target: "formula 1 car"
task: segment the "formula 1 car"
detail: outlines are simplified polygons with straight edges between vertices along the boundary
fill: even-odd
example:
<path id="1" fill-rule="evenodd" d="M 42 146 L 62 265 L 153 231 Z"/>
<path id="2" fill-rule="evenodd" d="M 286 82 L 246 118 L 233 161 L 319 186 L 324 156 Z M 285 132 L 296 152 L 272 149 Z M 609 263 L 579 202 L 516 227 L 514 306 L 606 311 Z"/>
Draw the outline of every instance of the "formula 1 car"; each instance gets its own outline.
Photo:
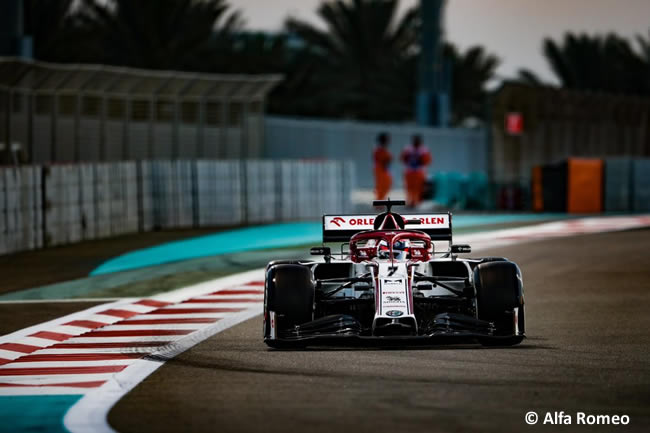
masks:
<path id="1" fill-rule="evenodd" d="M 524 300 L 522 276 L 518 265 L 504 258 L 494 257 L 474 259 L 461 259 L 457 255 L 471 252 L 470 246 L 452 244 L 451 213 L 420 215 L 400 215 L 391 211 L 393 206 L 405 205 L 403 201 L 373 201 L 374 206 L 386 206 L 386 212 L 376 215 L 323 215 L 323 246 L 310 249 L 313 255 L 323 255 L 323 261 L 272 261 L 266 268 L 263 335 L 265 344 L 275 348 L 296 347 L 324 343 L 337 345 L 347 343 L 393 344 L 478 342 L 484 345 L 509 346 L 519 344 L 525 336 Z M 341 242 L 340 253 L 334 254 L 325 243 Z M 441 253 L 435 250 L 436 244 L 445 242 L 449 245 Z"/>

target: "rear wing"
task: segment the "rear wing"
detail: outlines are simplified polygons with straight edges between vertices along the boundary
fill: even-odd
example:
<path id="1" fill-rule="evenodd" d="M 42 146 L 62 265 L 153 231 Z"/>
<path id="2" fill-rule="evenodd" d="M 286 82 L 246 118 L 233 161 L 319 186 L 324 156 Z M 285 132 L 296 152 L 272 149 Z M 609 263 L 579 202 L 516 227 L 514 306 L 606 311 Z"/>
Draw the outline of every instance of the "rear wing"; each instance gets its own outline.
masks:
<path id="1" fill-rule="evenodd" d="M 352 236 L 358 233 L 374 229 L 374 222 L 376 215 L 323 215 L 323 243 L 328 242 L 348 242 Z M 406 221 L 416 219 L 420 220 L 421 224 L 405 224 L 405 230 L 416 230 L 421 231 L 429 235 L 433 241 L 443 241 L 452 242 L 451 213 L 434 213 L 432 214 L 400 214 Z"/>

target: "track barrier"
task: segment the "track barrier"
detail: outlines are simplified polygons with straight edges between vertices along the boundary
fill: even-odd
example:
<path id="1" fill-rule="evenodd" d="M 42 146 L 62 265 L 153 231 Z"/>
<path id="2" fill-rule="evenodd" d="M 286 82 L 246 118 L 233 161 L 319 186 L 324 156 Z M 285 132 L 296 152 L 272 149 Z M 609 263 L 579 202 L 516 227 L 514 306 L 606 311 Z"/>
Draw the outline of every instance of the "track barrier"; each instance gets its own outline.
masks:
<path id="1" fill-rule="evenodd" d="M 340 161 L 190 160 L 145 160 L 107 163 L 60 164 L 37 166 L 0 167 L 0 254 L 4 254 L 152 230 L 203 227 L 237 226 L 319 218 L 324 211 L 337 213 L 351 211 L 350 195 L 355 183 L 353 163 Z"/>

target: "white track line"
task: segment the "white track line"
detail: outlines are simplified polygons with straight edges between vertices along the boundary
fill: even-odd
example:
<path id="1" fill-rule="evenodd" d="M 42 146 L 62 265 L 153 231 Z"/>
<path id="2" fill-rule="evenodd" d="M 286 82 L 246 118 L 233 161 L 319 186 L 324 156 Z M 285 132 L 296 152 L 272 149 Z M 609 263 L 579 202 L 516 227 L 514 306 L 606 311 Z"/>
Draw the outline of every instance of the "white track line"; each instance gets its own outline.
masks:
<path id="1" fill-rule="evenodd" d="M 0 387 L 0 396 L 22 396 L 45 395 L 78 395 L 84 392 L 85 388 L 81 387 L 74 387 L 52 386 L 48 387 L 46 393 L 43 392 L 43 388 L 39 386 L 22 386 L 18 387 L 10 387 L 4 388 Z M 67 382 L 59 382 L 62 383 L 69 383 Z"/>
<path id="2" fill-rule="evenodd" d="M 115 337 L 77 337 L 66 341 L 62 344 L 87 343 L 121 343 L 144 342 L 172 341 L 187 336 L 185 335 L 167 335 L 163 336 L 137 336 Z"/>
<path id="3" fill-rule="evenodd" d="M 17 352 L 0 349 L 0 359 L 14 359 L 20 356 Z"/>
<path id="4" fill-rule="evenodd" d="M 39 347 L 46 347 L 51 345 L 56 344 L 55 341 L 48 339 L 36 337 L 26 337 L 17 341 L 16 343 L 21 344 Z M 72 335 L 69 337 L 71 338 L 74 336 Z"/>
<path id="5" fill-rule="evenodd" d="M 135 353 L 145 354 L 155 352 L 161 348 L 157 346 L 155 347 L 126 347 L 108 348 L 65 348 L 61 347 L 57 348 L 49 348 L 38 351 L 39 355 L 73 354 L 112 354 Z"/>
<path id="6" fill-rule="evenodd" d="M 0 376 L 0 383 L 8 383 L 19 382 L 21 383 L 28 382 L 35 385 L 48 385 L 66 383 L 71 383 L 105 381 L 110 379 L 118 373 L 93 373 L 91 374 L 69 374 L 47 375 L 35 375 L 13 376 Z M 17 388 L 0 388 L 0 390 L 6 390 L 15 389 Z M 77 393 L 80 393 L 78 389 Z"/>
<path id="7" fill-rule="evenodd" d="M 233 314 L 233 313 L 224 312 L 220 313 L 194 313 L 172 314 L 163 314 L 162 311 L 164 310 L 157 310 L 162 312 L 159 314 L 147 314 L 145 317 L 148 319 L 168 319 L 191 318 L 214 318 L 221 319 L 229 316 Z M 139 320 L 142 317 L 138 317 Z M 127 320 L 125 323 L 129 321 Z"/>
<path id="8" fill-rule="evenodd" d="M 264 277 L 263 270 L 257 269 L 206 282 L 180 289 L 167 293 L 151 297 L 150 299 L 154 299 L 166 302 L 177 303 L 194 297 L 207 295 L 220 290 L 234 287 L 238 287 L 251 281 L 263 281 Z M 258 288 L 259 286 L 254 286 Z"/>
<path id="9" fill-rule="evenodd" d="M 157 313 L 164 314 L 165 310 L 172 309 L 208 309 L 212 308 L 235 309 L 246 309 L 260 301 L 256 300 L 254 302 L 250 302 L 236 303 L 232 302 L 218 303 L 199 303 L 187 302 L 168 306 L 156 311 Z"/>
<path id="10" fill-rule="evenodd" d="M 153 324 L 133 325 L 129 325 L 128 321 L 124 321 L 101 328 L 101 331 L 114 331 L 137 330 L 197 330 L 205 326 L 207 324 L 194 324 L 190 323 L 186 324 L 182 323 L 176 324 Z M 185 316 L 180 314 L 181 318 L 185 318 Z M 138 315 L 138 319 L 142 318 Z"/>

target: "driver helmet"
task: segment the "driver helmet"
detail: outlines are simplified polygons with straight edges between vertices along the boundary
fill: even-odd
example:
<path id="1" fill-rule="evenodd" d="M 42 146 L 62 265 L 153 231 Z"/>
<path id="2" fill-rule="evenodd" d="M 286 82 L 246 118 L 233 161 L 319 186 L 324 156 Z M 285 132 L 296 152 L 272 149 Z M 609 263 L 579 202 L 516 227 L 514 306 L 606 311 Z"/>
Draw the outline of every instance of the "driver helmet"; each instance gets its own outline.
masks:
<path id="1" fill-rule="evenodd" d="M 408 258 L 409 246 L 408 240 L 399 240 L 393 243 L 393 258 L 398 260 Z M 378 247 L 378 254 L 377 254 L 380 259 L 390 259 L 390 248 L 389 243 L 385 240 L 380 240 Z"/>

